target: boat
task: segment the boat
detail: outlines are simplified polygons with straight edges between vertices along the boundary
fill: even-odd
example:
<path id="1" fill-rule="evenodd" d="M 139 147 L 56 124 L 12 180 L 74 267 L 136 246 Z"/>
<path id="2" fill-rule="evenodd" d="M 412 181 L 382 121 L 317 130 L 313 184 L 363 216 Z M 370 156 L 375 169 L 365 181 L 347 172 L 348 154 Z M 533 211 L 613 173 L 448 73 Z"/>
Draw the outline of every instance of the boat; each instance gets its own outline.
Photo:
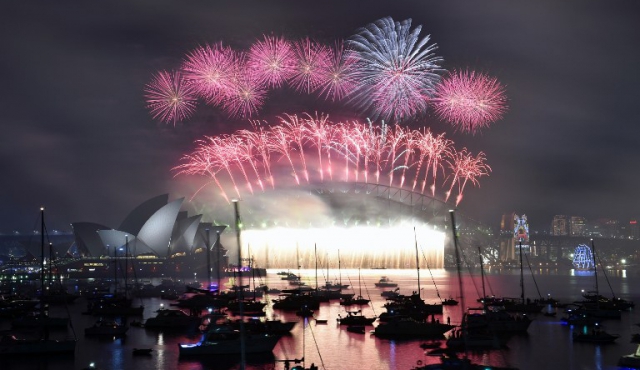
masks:
<path id="1" fill-rule="evenodd" d="M 5 334 L 0 338 L 0 354 L 7 356 L 11 355 L 20 356 L 46 355 L 53 354 L 75 354 L 76 339 L 53 339 L 49 337 L 50 331 L 46 325 L 38 337 L 32 338 L 20 338 L 11 333 Z M 43 253 L 41 260 L 41 291 L 45 291 L 44 270 L 45 272 L 44 261 L 44 243 L 46 231 L 44 217 L 44 209 L 42 206 L 41 210 L 41 246 Z M 40 302 L 40 306 L 41 310 L 40 315 L 45 318 L 48 317 L 48 312 L 44 303 Z"/>
<path id="2" fill-rule="evenodd" d="M 346 311 L 347 316 L 343 317 L 338 314 L 338 321 L 340 325 L 360 325 L 358 326 L 372 325 L 377 318 L 378 317 L 367 317 L 363 315 L 361 309 L 356 311 Z"/>
<path id="3" fill-rule="evenodd" d="M 379 280 L 379 281 L 375 283 L 375 286 L 379 288 L 384 287 L 396 287 L 399 285 L 398 284 L 394 282 L 386 276 L 382 276 Z"/>
<path id="4" fill-rule="evenodd" d="M 451 353 L 443 350 L 442 353 L 438 354 L 440 357 L 440 363 L 423 365 L 423 361 L 419 360 L 417 362 L 417 366 L 412 368 L 411 370 L 454 370 L 458 369 L 471 370 L 518 370 L 517 368 L 507 367 L 500 367 L 473 363 L 471 360 L 465 357 L 458 357 L 455 353 Z"/>
<path id="5" fill-rule="evenodd" d="M 441 338 L 447 332 L 453 328 L 453 326 L 448 324 L 444 324 L 437 321 L 428 322 L 427 320 L 420 321 L 410 318 L 398 318 L 388 322 L 380 323 L 374 330 L 373 334 L 378 337 L 395 339 L 416 338 L 422 338 L 426 339 L 433 338 Z"/>
<path id="6" fill-rule="evenodd" d="M 85 336 L 124 336 L 130 327 L 119 323 L 115 321 L 110 321 L 98 320 L 94 325 L 85 329 Z"/>
<path id="7" fill-rule="evenodd" d="M 593 327 L 590 331 L 574 332 L 573 337 L 573 342 L 580 342 L 601 344 L 612 343 L 621 336 L 617 334 L 611 334 L 597 327 Z"/>
<path id="8" fill-rule="evenodd" d="M 156 316 L 152 318 L 147 319 L 144 324 L 144 328 L 159 329 L 185 329 L 191 327 L 196 327 L 201 323 L 201 319 L 196 316 L 190 316 L 181 310 L 175 309 L 161 309 L 156 311 Z"/>
<path id="9" fill-rule="evenodd" d="M 624 367 L 636 369 L 640 369 L 640 345 L 635 349 L 637 350 L 633 353 L 626 355 L 621 356 L 618 362 L 617 366 L 620 367 Z"/>
<path id="10" fill-rule="evenodd" d="M 447 306 L 453 306 L 458 305 L 459 302 L 451 297 L 448 298 L 443 300 L 442 301 L 442 305 Z"/>
<path id="11" fill-rule="evenodd" d="M 358 296 L 354 298 L 352 297 L 346 297 L 341 299 L 340 301 L 340 305 L 346 306 L 353 305 L 367 305 L 370 301 L 370 299 L 367 299 L 362 296 L 362 285 L 360 269 L 358 269 L 359 285 L 359 292 Z"/>
<path id="12" fill-rule="evenodd" d="M 233 329 L 230 325 L 223 324 L 211 327 L 202 337 L 199 342 L 191 344 L 178 344 L 179 356 L 216 355 L 234 355 L 241 354 L 241 350 L 248 354 L 270 353 L 279 341 L 282 336 L 271 334 L 259 334 L 244 332 L 245 340 L 242 340 L 241 331 Z M 244 341 L 244 347 L 240 344 Z"/>
<path id="13" fill-rule="evenodd" d="M 133 348 L 132 353 L 134 355 L 142 355 L 147 356 L 151 355 L 153 350 L 150 348 Z"/>
<path id="14" fill-rule="evenodd" d="M 75 340 L 59 340 L 43 338 L 27 339 L 29 338 L 19 338 L 14 335 L 7 334 L 0 337 L 0 352 L 3 356 L 18 355 L 25 355 L 29 356 L 36 355 L 63 354 L 72 354 L 75 352 L 76 342 Z"/>
<path id="15" fill-rule="evenodd" d="M 361 334 L 364 334 L 365 332 L 365 326 L 363 325 L 350 325 L 347 327 L 347 331 L 350 332 Z"/>

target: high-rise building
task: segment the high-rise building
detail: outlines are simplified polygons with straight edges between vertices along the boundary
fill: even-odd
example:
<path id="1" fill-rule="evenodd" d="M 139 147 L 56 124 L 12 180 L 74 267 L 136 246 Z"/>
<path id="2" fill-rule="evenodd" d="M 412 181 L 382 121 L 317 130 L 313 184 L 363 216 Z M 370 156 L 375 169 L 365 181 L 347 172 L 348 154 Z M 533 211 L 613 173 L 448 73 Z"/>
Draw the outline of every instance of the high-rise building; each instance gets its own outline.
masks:
<path id="1" fill-rule="evenodd" d="M 632 239 L 636 240 L 640 239 L 640 224 L 638 220 L 640 219 L 636 218 L 635 218 L 629 221 L 629 237 Z"/>
<path id="2" fill-rule="evenodd" d="M 553 236 L 564 236 L 568 235 L 568 224 L 569 226 L 568 217 L 565 215 L 555 215 L 552 222 L 552 229 L 551 231 Z"/>
<path id="3" fill-rule="evenodd" d="M 586 227 L 587 221 L 584 217 L 576 216 L 571 216 L 570 221 L 570 236 L 584 236 L 586 231 Z"/>

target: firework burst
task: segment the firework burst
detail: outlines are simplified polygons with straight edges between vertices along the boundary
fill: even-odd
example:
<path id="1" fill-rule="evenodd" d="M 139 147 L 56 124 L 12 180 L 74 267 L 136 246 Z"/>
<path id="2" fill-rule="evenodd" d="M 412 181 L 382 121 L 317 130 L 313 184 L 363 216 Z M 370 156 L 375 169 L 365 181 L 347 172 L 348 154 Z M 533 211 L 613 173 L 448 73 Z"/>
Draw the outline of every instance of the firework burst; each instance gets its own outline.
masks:
<path id="1" fill-rule="evenodd" d="M 437 86 L 433 102 L 435 111 L 440 118 L 449 122 L 459 131 L 475 133 L 501 118 L 506 111 L 506 98 L 504 88 L 497 80 L 484 74 L 471 71 L 457 71 L 452 73 Z"/>
<path id="2" fill-rule="evenodd" d="M 329 48 L 319 43 L 308 38 L 306 38 L 294 44 L 294 51 L 297 59 L 297 63 L 295 67 L 295 72 L 290 82 L 293 88 L 300 92 L 310 93 L 316 90 L 327 78 L 327 72 L 329 64 L 330 52 Z"/>
<path id="3" fill-rule="evenodd" d="M 145 86 L 145 97 L 147 102 L 147 106 L 154 118 L 166 123 L 173 122 L 174 126 L 178 122 L 188 118 L 193 114 L 197 103 L 195 91 L 193 85 L 186 81 L 179 72 L 174 72 L 160 71 L 155 75 L 150 83 Z"/>
<path id="4" fill-rule="evenodd" d="M 281 37 L 274 37 L 264 35 L 264 39 L 253 44 L 249 52 L 249 67 L 258 82 L 269 87 L 279 87 L 294 75 L 296 62 L 294 51 L 290 42 Z"/>
<path id="5" fill-rule="evenodd" d="M 326 70 L 323 76 L 325 81 L 321 81 L 318 88 L 320 96 L 336 101 L 340 100 L 350 95 L 355 89 L 358 84 L 354 76 L 356 64 L 356 60 L 351 50 L 345 50 L 343 43 L 336 43 L 335 47 L 329 50 L 329 54 L 327 60 Z"/>
<path id="6" fill-rule="evenodd" d="M 426 111 L 429 97 L 433 95 L 435 87 L 440 78 L 442 58 L 433 54 L 437 47 L 435 44 L 427 45 L 431 36 L 420 37 L 421 25 L 411 30 L 411 18 L 397 23 L 389 16 L 366 26 L 349 39 L 348 45 L 355 53 L 357 72 L 355 76 L 359 83 L 352 100 L 365 110 L 370 111 L 377 118 L 400 121 Z"/>
<path id="7" fill-rule="evenodd" d="M 224 47 L 220 42 L 219 44 L 202 46 L 197 48 L 188 54 L 182 65 L 182 71 L 184 72 L 185 78 L 192 82 L 199 96 L 204 99 L 210 104 L 215 105 L 221 104 L 227 97 L 234 87 L 234 83 L 233 78 L 236 73 L 235 53 L 230 47 Z"/>

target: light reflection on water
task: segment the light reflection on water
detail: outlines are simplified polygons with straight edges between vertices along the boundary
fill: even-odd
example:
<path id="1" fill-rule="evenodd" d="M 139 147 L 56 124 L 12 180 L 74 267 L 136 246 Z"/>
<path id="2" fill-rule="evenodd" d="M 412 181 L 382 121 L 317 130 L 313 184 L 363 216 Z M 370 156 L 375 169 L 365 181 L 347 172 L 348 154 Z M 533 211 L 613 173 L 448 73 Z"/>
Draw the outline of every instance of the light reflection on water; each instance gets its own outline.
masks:
<path id="1" fill-rule="evenodd" d="M 284 365 L 279 360 L 305 357 L 307 367 L 313 362 L 322 369 L 338 370 L 362 367 L 363 362 L 370 370 L 410 370 L 419 359 L 425 363 L 437 362 L 438 358 L 425 356 L 419 345 L 422 341 L 396 341 L 379 339 L 368 333 L 374 327 L 368 327 L 365 335 L 348 332 L 339 326 L 336 319 L 345 309 L 336 302 L 322 304 L 318 316 L 329 320 L 327 324 L 317 324 L 312 320 L 304 326 L 306 334 L 302 336 L 303 326 L 301 321 L 293 330 L 292 335 L 283 337 L 274 350 L 272 355 L 248 358 L 247 370 L 282 370 Z M 82 301 L 70 306 L 74 326 L 79 340 L 75 358 L 57 357 L 2 360 L 1 369 L 40 369 L 57 370 L 82 369 L 95 361 L 97 369 L 131 369 L 140 370 L 163 369 L 187 369 L 192 370 L 215 369 L 239 369 L 238 359 L 233 357 L 194 359 L 178 359 L 178 343 L 195 343 L 200 335 L 196 332 L 191 333 L 159 332 L 131 326 L 125 338 L 101 340 L 83 337 L 84 328 L 93 324 L 97 318 L 80 313 L 87 307 Z M 508 342 L 509 350 L 468 353 L 474 361 L 486 364 L 515 366 L 523 370 L 544 368 L 561 369 L 614 369 L 620 355 L 634 352 L 636 345 L 629 343 L 630 336 L 639 330 L 634 324 L 640 322 L 640 315 L 637 310 L 623 313 L 621 320 L 606 321 L 603 326 L 608 332 L 622 335 L 616 344 L 601 346 L 586 343 L 572 343 L 572 335 L 578 328 L 561 324 L 562 310 L 554 317 L 536 316 L 526 335 L 514 337 Z M 594 274 L 575 274 L 568 271 L 561 273 L 535 270 L 536 287 L 530 274 L 525 273 L 525 291 L 531 299 L 548 294 L 564 303 L 581 299 L 581 290 L 594 290 Z M 362 294 L 372 299 L 373 307 L 363 307 L 363 313 L 368 316 L 380 314 L 385 301 L 380 295 L 381 289 L 375 288 L 374 283 L 384 274 L 399 284 L 401 293 L 408 294 L 417 289 L 416 272 L 412 270 L 362 270 Z M 439 302 L 434 283 L 441 297 L 459 297 L 457 275 L 455 271 L 433 270 L 431 274 L 421 272 L 421 297 L 430 303 Z M 486 277 L 487 294 L 511 297 L 520 297 L 519 271 L 494 271 Z M 609 282 L 617 297 L 634 300 L 640 304 L 640 291 L 632 289 L 638 274 L 629 271 L 625 274 L 609 274 Z M 462 277 L 467 306 L 477 307 L 476 298 L 481 295 L 482 287 L 478 272 L 472 279 L 467 271 Z M 352 293 L 359 294 L 357 270 L 330 271 L 329 279 L 333 281 L 341 278 L 343 283 L 355 285 Z M 170 302 L 154 298 L 144 299 L 144 318 L 152 317 L 163 302 L 167 307 Z M 441 322 L 450 317 L 453 324 L 460 323 L 461 307 L 445 307 Z M 287 288 L 287 282 L 281 280 L 274 269 L 263 282 L 271 287 Z M 132 348 L 153 348 L 153 356 L 132 356 Z M 299 273 L 307 278 L 308 285 L 315 285 L 315 270 L 304 270 Z M 278 312 L 278 317 L 286 321 L 301 320 L 292 313 Z M 610 288 L 603 279 L 599 284 L 603 295 L 610 296 Z M 52 314 L 64 313 L 64 308 L 54 308 Z M 320 274 L 319 278 L 323 284 L 327 276 Z M 6 328 L 8 322 L 2 321 L 0 329 Z M 273 310 L 269 309 L 267 315 L 274 315 Z"/>

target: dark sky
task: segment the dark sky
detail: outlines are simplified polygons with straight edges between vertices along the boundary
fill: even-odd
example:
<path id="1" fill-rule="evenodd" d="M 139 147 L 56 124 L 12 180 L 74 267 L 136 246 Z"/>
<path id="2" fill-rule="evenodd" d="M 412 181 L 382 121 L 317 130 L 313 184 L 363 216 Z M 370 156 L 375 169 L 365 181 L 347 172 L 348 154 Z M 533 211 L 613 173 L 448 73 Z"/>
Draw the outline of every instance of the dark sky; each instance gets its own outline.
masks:
<path id="1" fill-rule="evenodd" d="M 208 1 L 126 1 L 38 2 L 6 1 L 0 14 L 0 169 L 0 232 L 30 230 L 36 222 L 40 205 L 47 206 L 49 229 L 67 229 L 70 222 L 91 221 L 116 227 L 135 205 L 158 194 L 171 193 L 171 199 L 183 193 L 181 179 L 174 178 L 171 169 L 193 146 L 193 141 L 205 135 L 229 133 L 246 122 L 235 122 L 202 105 L 195 117 L 177 128 L 154 122 L 145 108 L 143 88 L 155 71 L 176 68 L 184 54 L 201 43 L 222 41 L 242 50 L 267 32 L 294 38 L 309 36 L 327 41 L 348 38 L 358 28 L 388 15 L 397 20 L 410 18 L 437 42 L 446 69 L 473 68 L 497 77 L 506 87 L 510 107 L 504 118 L 477 136 L 463 135 L 442 124 L 433 124 L 434 132 L 446 131 L 457 146 L 485 152 L 493 174 L 481 179 L 480 188 L 467 188 L 460 211 L 496 227 L 503 212 L 527 213 L 532 229 L 547 229 L 554 214 L 580 215 L 591 219 L 606 217 L 627 221 L 639 214 L 637 196 L 640 185 L 640 106 L 638 102 L 640 81 L 640 2 L 634 1 L 415 1 Z M 318 101 L 301 99 L 291 109 L 274 94 L 265 108 L 265 114 L 331 110 Z"/>

